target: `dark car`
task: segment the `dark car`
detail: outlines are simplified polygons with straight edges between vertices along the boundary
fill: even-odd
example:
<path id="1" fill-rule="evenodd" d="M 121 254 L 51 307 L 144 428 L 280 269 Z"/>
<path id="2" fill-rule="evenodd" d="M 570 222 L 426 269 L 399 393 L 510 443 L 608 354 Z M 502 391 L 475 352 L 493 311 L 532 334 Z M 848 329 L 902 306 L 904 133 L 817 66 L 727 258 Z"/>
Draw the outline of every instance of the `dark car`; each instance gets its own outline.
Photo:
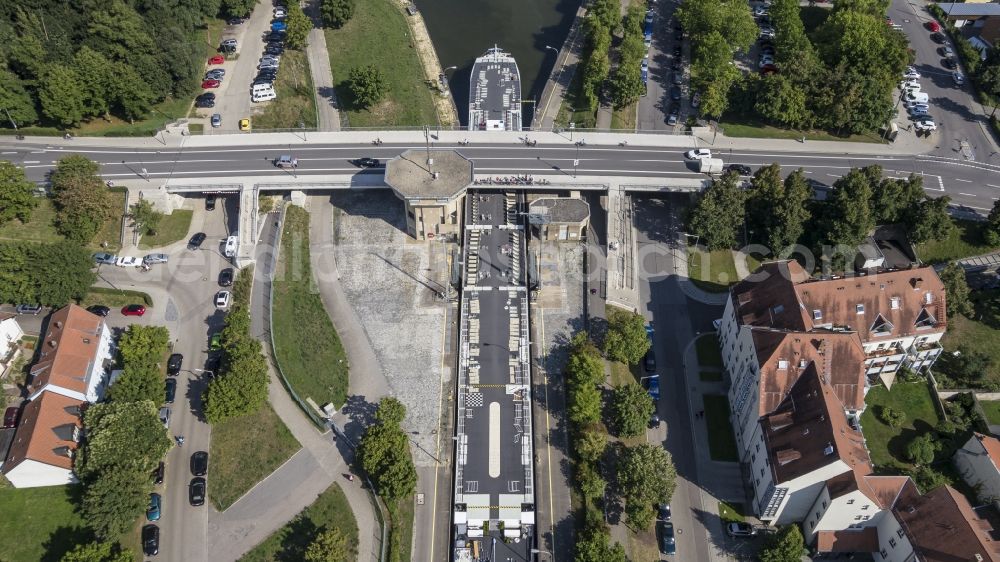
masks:
<path id="1" fill-rule="evenodd" d="M 89 307 L 88 306 L 87 311 L 93 314 L 100 316 L 105 317 L 109 315 L 111 310 L 109 307 L 102 305 L 93 305 Z"/>
<path id="2" fill-rule="evenodd" d="M 672 555 L 676 553 L 676 544 L 673 524 L 668 522 L 661 522 L 661 551 L 663 554 Z"/>
<path id="3" fill-rule="evenodd" d="M 261 78 L 259 79 L 255 79 L 252 83 L 252 85 L 256 86 L 257 85 L 269 85 L 273 86 L 273 82 L 275 82 L 271 79 Z"/>
<path id="4" fill-rule="evenodd" d="M 204 99 L 202 100 L 196 100 L 195 106 L 198 108 L 215 108 L 215 99 Z"/>
<path id="5" fill-rule="evenodd" d="M 945 42 L 945 37 L 942 33 L 938 32 L 933 32 L 930 36 L 931 39 L 935 42 L 940 44 Z"/>
<path id="6" fill-rule="evenodd" d="M 208 194 L 205 199 L 205 211 L 214 211 L 216 204 L 216 196 L 212 194 Z"/>
<path id="7" fill-rule="evenodd" d="M 284 47 L 279 45 L 268 45 L 265 49 L 265 53 L 269 55 L 281 55 L 284 51 Z"/>
<path id="8" fill-rule="evenodd" d="M 213 354 L 215 355 L 210 355 L 205 364 L 204 369 L 206 375 L 209 379 L 213 379 L 218 371 L 221 363 L 221 356 L 217 354 Z"/>
<path id="9" fill-rule="evenodd" d="M 214 101 L 216 98 L 216 94 L 211 92 L 206 92 L 208 93 L 203 93 L 197 96 L 196 100 L 200 101 L 205 100 L 209 100 Z"/>
<path id="10" fill-rule="evenodd" d="M 8 407 L 5 411 L 3 422 L 3 429 L 16 427 L 18 420 L 20 412 L 20 407 Z"/>
<path id="11" fill-rule="evenodd" d="M 647 372 L 651 372 L 655 371 L 656 367 L 655 352 L 651 349 L 647 351 L 647 352 L 644 358 L 644 367 Z"/>
<path id="12" fill-rule="evenodd" d="M 952 70 L 957 68 L 957 61 L 953 58 L 947 58 L 942 60 L 942 64 L 947 68 Z"/>
<path id="13" fill-rule="evenodd" d="M 34 315 L 38 315 L 43 309 L 42 305 L 36 304 L 20 304 L 16 306 L 16 314 Z"/>
<path id="14" fill-rule="evenodd" d="M 168 404 L 172 404 L 174 401 L 176 392 L 177 384 L 177 379 L 171 378 L 165 379 L 165 402 Z"/>
<path id="15" fill-rule="evenodd" d="M 671 509 L 669 504 L 665 503 L 659 503 L 658 506 L 658 517 L 660 520 L 668 522 L 671 521 Z"/>
<path id="16" fill-rule="evenodd" d="M 734 172 L 741 176 L 748 176 L 752 175 L 752 171 L 750 167 L 746 165 L 738 164 L 731 164 L 725 168 L 727 172 Z"/>
<path id="17" fill-rule="evenodd" d="M 221 271 L 219 275 L 218 282 L 219 286 L 226 287 L 233 285 L 234 275 L 234 268 L 226 268 Z"/>
<path id="18" fill-rule="evenodd" d="M 353 164 L 359 167 L 367 168 L 371 168 L 380 166 L 380 161 L 377 159 L 369 157 L 362 157 L 364 158 L 359 158 L 353 161 Z"/>
<path id="19" fill-rule="evenodd" d="M 146 516 L 148 521 L 156 521 L 161 518 L 162 502 L 160 494 L 156 493 L 152 493 L 150 496 L 150 502 L 147 508 Z"/>
<path id="20" fill-rule="evenodd" d="M 680 101 L 682 96 L 680 87 L 673 86 L 670 91 L 671 99 L 675 101 Z"/>
<path id="21" fill-rule="evenodd" d="M 229 25 L 239 25 L 245 22 L 244 18 L 240 17 L 230 17 L 227 21 L 228 26 Z"/>
<path id="22" fill-rule="evenodd" d="M 206 80 L 222 80 L 225 76 L 226 72 L 225 69 L 219 68 L 215 68 L 207 71 L 203 79 Z"/>
<path id="23" fill-rule="evenodd" d="M 159 530 L 157 526 L 149 523 L 142 528 L 142 533 L 143 553 L 148 556 L 154 556 L 158 554 L 159 538 Z"/>
<path id="24" fill-rule="evenodd" d="M 204 505 L 206 492 L 206 479 L 197 476 L 190 481 L 189 490 L 189 501 L 192 506 L 200 506 Z"/>
<path id="25" fill-rule="evenodd" d="M 204 451 L 199 451 L 191 455 L 190 464 L 191 471 L 194 476 L 203 476 L 207 473 L 208 463 L 208 453 Z"/>
<path id="26" fill-rule="evenodd" d="M 159 461 L 157 468 L 153 471 L 153 480 L 154 484 L 162 484 L 164 480 L 165 474 L 165 465 L 163 461 Z"/>
<path id="27" fill-rule="evenodd" d="M 658 427 L 661 422 L 661 419 L 658 413 L 654 413 L 650 416 L 649 425 L 649 429 L 654 429 Z"/>
<path id="28" fill-rule="evenodd" d="M 673 53 L 674 57 L 681 57 L 682 55 L 682 47 L 679 45 L 674 47 Z"/>
<path id="29" fill-rule="evenodd" d="M 756 529 L 750 524 L 742 522 L 730 522 L 726 528 L 727 534 L 732 537 L 751 537 L 756 535 L 757 533 Z"/>
<path id="30" fill-rule="evenodd" d="M 261 70 L 254 79 L 258 81 L 264 80 L 273 82 L 277 76 L 277 72 L 273 70 Z"/>
<path id="31" fill-rule="evenodd" d="M 198 249 L 205 240 L 207 234 L 199 232 L 192 236 L 188 244 L 188 249 Z"/>
<path id="32" fill-rule="evenodd" d="M 167 374 L 171 376 L 176 376 L 180 371 L 182 366 L 183 358 L 182 354 L 175 353 L 170 355 L 167 362 Z"/>

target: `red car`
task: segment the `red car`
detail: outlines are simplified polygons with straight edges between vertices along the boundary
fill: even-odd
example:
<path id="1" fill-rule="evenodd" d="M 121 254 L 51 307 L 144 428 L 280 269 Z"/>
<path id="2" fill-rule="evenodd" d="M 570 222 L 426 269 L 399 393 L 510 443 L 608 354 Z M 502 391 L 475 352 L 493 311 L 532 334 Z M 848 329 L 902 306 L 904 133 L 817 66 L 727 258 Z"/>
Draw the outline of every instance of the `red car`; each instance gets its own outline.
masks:
<path id="1" fill-rule="evenodd" d="M 215 55 L 208 60 L 208 64 L 211 65 L 220 65 L 224 64 L 225 60 L 225 58 L 221 55 Z"/>
<path id="2" fill-rule="evenodd" d="M 204 80 L 202 83 L 202 89 L 218 88 L 221 83 L 221 81 L 213 79 L 208 80 Z"/>
<path id="3" fill-rule="evenodd" d="M 126 306 L 121 309 L 121 313 L 126 316 L 143 316 L 146 310 L 144 305 L 136 304 L 132 304 Z"/>
<path id="4" fill-rule="evenodd" d="M 20 412 L 20 408 L 16 407 L 8 407 L 5 411 L 3 422 L 3 428 L 12 428 L 17 426 L 18 419 Z"/>
<path id="5" fill-rule="evenodd" d="M 935 21 L 932 20 L 927 22 L 926 26 L 928 30 L 932 32 L 936 32 L 940 31 L 940 25 Z"/>

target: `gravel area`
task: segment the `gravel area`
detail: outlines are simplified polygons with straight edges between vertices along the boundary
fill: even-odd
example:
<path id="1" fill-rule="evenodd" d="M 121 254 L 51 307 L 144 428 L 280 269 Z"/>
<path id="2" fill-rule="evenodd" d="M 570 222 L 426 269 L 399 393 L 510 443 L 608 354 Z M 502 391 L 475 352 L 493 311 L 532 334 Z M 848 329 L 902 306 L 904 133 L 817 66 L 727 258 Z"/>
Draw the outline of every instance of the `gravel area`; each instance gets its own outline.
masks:
<path id="1" fill-rule="evenodd" d="M 447 276 L 447 263 L 442 243 L 413 241 L 406 233 L 403 205 L 389 191 L 373 190 L 353 193 L 337 193 L 330 198 L 336 209 L 334 220 L 336 246 L 335 251 L 343 289 L 369 337 L 391 387 L 391 393 L 405 404 L 408 412 L 404 425 L 410 432 L 414 446 L 414 461 L 419 466 L 435 466 L 435 431 L 439 424 L 441 379 L 443 370 L 442 360 L 446 303 L 437 297 Z M 351 376 L 365 376 L 362 372 Z"/>
<path id="2" fill-rule="evenodd" d="M 547 352 L 543 360 L 544 369 L 550 373 L 561 373 L 567 356 L 566 346 L 575 334 L 585 329 L 583 304 L 584 298 L 584 277 L 583 260 L 585 249 L 585 243 L 559 242 L 542 242 L 534 246 L 539 255 L 539 273 L 541 281 L 541 290 L 535 305 L 536 310 L 540 310 L 543 322 L 544 334 L 544 345 Z M 537 322 L 537 316 L 533 321 Z"/>

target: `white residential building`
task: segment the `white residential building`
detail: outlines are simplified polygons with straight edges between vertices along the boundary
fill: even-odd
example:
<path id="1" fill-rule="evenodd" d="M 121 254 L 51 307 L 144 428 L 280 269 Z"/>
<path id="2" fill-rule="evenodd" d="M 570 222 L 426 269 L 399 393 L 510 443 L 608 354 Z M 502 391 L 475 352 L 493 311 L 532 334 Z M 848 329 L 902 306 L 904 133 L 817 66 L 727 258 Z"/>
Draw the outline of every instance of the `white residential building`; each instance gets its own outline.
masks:
<path id="1" fill-rule="evenodd" d="M 29 388 L 29 399 L 35 399 L 45 390 L 83 401 L 95 402 L 102 398 L 109 383 L 110 375 L 109 368 L 113 360 L 113 344 L 110 330 L 101 317 L 95 315 L 76 305 L 69 305 L 51 314 L 48 325 L 38 344 L 40 349 L 38 361 L 30 368 L 31 382 Z"/>

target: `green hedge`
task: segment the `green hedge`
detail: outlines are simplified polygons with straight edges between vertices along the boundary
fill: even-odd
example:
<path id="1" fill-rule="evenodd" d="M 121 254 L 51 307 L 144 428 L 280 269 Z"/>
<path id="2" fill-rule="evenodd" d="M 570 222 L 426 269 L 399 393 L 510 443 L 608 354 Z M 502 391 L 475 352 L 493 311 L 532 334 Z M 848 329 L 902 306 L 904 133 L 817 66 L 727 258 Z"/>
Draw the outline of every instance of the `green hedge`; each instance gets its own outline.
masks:
<path id="1" fill-rule="evenodd" d="M 107 295 L 123 295 L 132 296 L 141 299 L 146 306 L 153 306 L 154 304 L 153 300 L 150 295 L 144 292 L 129 290 L 123 290 L 101 287 L 93 287 L 88 290 L 89 293 Z"/>

